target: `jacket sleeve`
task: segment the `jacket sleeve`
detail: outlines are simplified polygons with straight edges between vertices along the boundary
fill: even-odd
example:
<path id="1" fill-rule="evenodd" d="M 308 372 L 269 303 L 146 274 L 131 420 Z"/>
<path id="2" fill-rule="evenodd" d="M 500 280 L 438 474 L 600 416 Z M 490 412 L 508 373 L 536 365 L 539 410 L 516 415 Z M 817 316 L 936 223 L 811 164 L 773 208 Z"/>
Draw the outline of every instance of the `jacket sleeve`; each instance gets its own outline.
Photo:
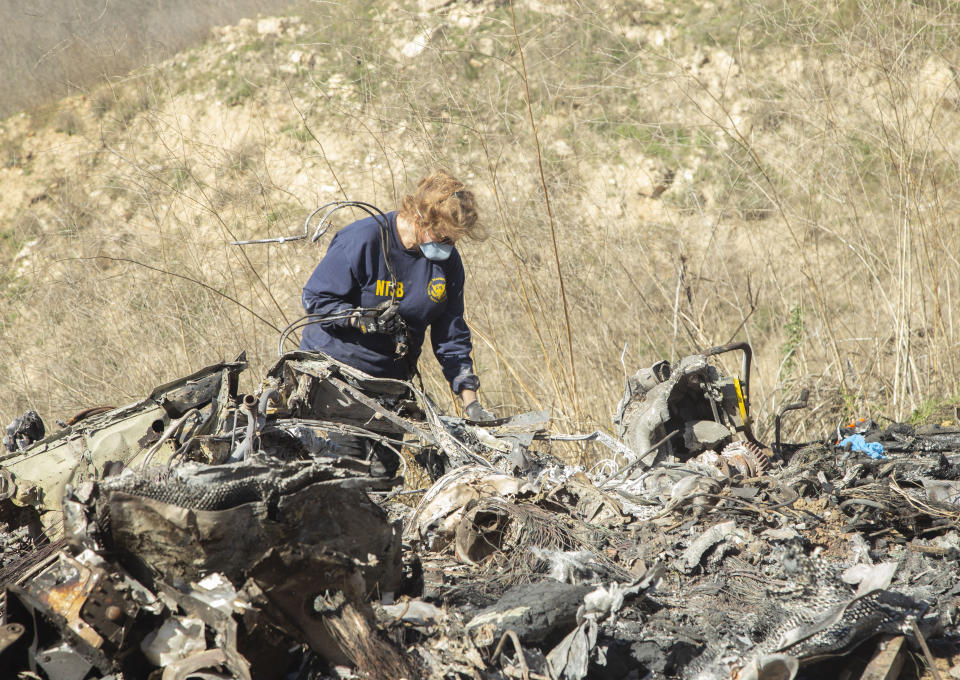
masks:
<path id="1" fill-rule="evenodd" d="M 341 237 L 342 233 L 337 233 L 331 242 L 324 257 L 313 272 L 303 290 L 302 303 L 304 310 L 309 314 L 333 315 L 358 306 L 360 299 L 360 289 L 357 274 L 360 264 L 361 248 L 351 247 L 357 245 Z M 328 322 L 330 326 L 347 326 L 348 319 Z"/>
<path id="2" fill-rule="evenodd" d="M 456 272 L 452 272 L 447 278 L 447 290 L 448 300 L 445 312 L 431 324 L 431 339 L 434 353 L 440 364 L 444 375 L 450 384 L 453 391 L 458 394 L 465 389 L 476 390 L 479 386 L 479 379 L 475 374 L 472 360 L 470 356 L 472 350 L 471 333 L 463 317 L 464 309 L 463 293 L 464 281 L 464 273 L 461 265 Z"/>

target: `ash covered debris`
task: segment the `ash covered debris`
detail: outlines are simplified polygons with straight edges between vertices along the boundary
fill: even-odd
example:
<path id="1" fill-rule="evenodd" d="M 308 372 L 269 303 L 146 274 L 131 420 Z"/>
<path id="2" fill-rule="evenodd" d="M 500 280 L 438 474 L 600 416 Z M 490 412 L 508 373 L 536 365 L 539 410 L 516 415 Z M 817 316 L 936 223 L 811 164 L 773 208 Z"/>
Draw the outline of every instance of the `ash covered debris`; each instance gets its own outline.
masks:
<path id="1" fill-rule="evenodd" d="M 750 347 L 738 343 L 642 370 L 631 378 L 617 412 L 618 438 L 550 433 L 547 413 L 524 414 L 481 425 L 442 414 L 423 392 L 404 382 L 375 380 L 316 353 L 294 352 L 281 357 L 253 396 L 236 393 L 242 357 L 161 387 L 140 403 L 92 414 L 3 456 L 3 624 L 0 628 L 0 668 L 50 680 L 100 678 L 611 678 L 895 678 L 910 672 L 909 653 L 946 674 L 960 647 L 956 604 L 960 589 L 960 428 L 859 423 L 804 446 L 756 441 L 749 413 Z M 403 469 L 415 460 L 432 476 L 428 488 L 405 492 L 381 461 L 338 446 L 340 434 L 357 435 L 407 453 Z M 607 443 L 610 456 L 589 470 L 566 465 L 546 452 L 550 439 Z M 741 376 L 725 376 L 712 359 L 727 352 L 742 352 Z"/>

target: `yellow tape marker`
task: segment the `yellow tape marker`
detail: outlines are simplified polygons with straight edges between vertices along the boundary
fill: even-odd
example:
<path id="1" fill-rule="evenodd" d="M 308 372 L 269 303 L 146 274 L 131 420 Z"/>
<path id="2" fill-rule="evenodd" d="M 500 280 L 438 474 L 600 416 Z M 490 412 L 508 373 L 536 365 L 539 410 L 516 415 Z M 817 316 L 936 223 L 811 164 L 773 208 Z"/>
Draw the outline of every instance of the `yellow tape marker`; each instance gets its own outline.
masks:
<path id="1" fill-rule="evenodd" d="M 738 399 L 738 404 L 744 426 L 748 426 L 749 422 L 747 416 L 746 407 L 739 378 L 734 378 L 734 383 L 736 392 Z"/>

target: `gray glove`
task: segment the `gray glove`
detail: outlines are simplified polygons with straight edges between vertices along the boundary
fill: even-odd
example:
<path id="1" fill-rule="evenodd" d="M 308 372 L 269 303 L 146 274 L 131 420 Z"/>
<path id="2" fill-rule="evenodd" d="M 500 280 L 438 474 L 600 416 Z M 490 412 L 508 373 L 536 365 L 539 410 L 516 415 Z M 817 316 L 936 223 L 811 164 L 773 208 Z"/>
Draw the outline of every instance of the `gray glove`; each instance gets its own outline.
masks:
<path id="1" fill-rule="evenodd" d="M 479 401 L 473 401 L 465 407 L 465 414 L 469 420 L 477 422 L 487 422 L 495 420 L 494 414 L 484 408 Z"/>

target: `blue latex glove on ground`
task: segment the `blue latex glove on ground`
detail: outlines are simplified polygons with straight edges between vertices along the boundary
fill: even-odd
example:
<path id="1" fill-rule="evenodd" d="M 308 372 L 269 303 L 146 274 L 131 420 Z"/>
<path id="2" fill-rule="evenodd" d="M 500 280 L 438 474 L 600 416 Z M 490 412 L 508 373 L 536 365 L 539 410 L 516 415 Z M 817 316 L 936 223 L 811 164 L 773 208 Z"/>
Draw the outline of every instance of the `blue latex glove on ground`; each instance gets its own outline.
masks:
<path id="1" fill-rule="evenodd" d="M 883 445 L 878 442 L 873 442 L 867 443 L 864 436 L 860 434 L 855 434 L 846 437 L 837 444 L 843 449 L 848 443 L 852 451 L 865 453 L 870 457 L 874 459 L 885 459 L 886 457 L 883 453 Z"/>

